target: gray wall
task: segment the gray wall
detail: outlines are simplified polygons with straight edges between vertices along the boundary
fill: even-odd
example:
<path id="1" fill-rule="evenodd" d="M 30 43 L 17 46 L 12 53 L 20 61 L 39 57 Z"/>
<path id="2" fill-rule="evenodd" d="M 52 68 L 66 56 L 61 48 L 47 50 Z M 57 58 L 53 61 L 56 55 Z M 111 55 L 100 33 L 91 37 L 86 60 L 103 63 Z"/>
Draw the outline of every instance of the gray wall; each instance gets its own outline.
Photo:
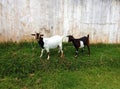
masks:
<path id="1" fill-rule="evenodd" d="M 30 34 L 35 32 L 35 31 L 44 33 L 46 38 L 47 37 L 57 34 L 61 35 L 65 35 L 72 34 L 75 38 L 80 37 L 85 35 L 90 34 L 90 42 L 93 43 L 120 43 L 120 0 L 0 0 L 0 42 L 12 40 L 13 41 L 17 41 L 28 40 L 32 39 L 31 35 Z"/>

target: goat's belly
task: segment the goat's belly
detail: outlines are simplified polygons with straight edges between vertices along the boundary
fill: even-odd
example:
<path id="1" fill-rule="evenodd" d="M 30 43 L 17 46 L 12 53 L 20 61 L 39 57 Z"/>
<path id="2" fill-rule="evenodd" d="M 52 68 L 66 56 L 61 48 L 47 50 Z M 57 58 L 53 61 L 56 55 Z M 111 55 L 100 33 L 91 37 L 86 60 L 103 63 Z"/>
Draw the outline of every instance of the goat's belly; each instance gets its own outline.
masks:
<path id="1" fill-rule="evenodd" d="M 57 48 L 58 46 L 59 45 L 52 44 L 48 46 L 50 47 L 48 48 Z"/>
<path id="2" fill-rule="evenodd" d="M 50 43 L 49 44 L 45 44 L 45 47 L 52 49 L 50 48 L 57 48 L 59 44 L 57 43 L 58 44 L 53 43 L 55 44 Z"/>
<path id="3" fill-rule="evenodd" d="M 83 41 L 80 41 L 80 48 L 83 48 L 84 46 L 84 45 Z"/>

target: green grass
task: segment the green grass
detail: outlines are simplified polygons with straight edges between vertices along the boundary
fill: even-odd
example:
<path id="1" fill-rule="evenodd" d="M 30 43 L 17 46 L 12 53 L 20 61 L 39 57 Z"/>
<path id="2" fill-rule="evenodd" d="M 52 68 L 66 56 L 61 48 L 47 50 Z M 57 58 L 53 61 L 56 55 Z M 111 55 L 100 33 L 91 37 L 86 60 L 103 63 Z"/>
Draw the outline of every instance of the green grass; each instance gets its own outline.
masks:
<path id="1" fill-rule="evenodd" d="M 63 46 L 64 54 L 64 58 L 62 59 L 60 58 L 60 54 L 58 54 L 58 49 L 54 49 L 50 50 L 50 60 L 46 60 L 47 56 L 45 51 L 42 58 L 39 58 L 40 53 L 40 49 L 37 43 L 33 43 L 33 42 L 29 43 L 25 42 L 21 43 L 14 43 L 10 42 L 6 43 L 0 43 L 0 89 L 120 89 L 120 44 L 91 44 L 90 47 L 91 51 L 91 55 L 89 57 L 87 54 L 87 47 L 84 52 L 85 53 L 82 53 L 80 48 L 79 53 L 77 60 L 74 57 L 75 50 L 72 44 L 64 43 Z"/>

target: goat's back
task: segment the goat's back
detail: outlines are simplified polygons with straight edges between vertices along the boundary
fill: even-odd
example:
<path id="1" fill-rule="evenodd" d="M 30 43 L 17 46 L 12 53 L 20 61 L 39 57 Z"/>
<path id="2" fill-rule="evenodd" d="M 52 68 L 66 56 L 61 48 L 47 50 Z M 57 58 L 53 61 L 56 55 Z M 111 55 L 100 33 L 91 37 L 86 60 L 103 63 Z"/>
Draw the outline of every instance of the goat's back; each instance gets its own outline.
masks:
<path id="1" fill-rule="evenodd" d="M 44 46 L 47 47 L 51 48 L 55 48 L 59 45 L 62 44 L 62 36 L 56 35 L 54 36 L 53 36 L 49 38 L 45 38 L 43 39 L 44 41 Z"/>

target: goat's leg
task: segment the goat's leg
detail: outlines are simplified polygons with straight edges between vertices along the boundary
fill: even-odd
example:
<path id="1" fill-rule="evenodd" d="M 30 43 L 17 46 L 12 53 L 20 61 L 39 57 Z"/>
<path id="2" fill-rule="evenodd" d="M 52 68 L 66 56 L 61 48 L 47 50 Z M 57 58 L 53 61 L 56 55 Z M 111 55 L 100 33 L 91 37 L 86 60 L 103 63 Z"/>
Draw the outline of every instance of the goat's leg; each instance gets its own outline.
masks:
<path id="1" fill-rule="evenodd" d="M 40 57 L 42 57 L 44 49 L 43 50 L 42 48 Z"/>
<path id="2" fill-rule="evenodd" d="M 77 58 L 78 54 L 78 48 L 76 48 L 75 54 L 75 58 Z"/>
<path id="3" fill-rule="evenodd" d="M 89 41 L 89 33 L 87 37 L 87 42 L 88 54 L 90 57 L 90 52 Z"/>
<path id="4" fill-rule="evenodd" d="M 63 56 L 63 50 L 62 49 L 60 50 L 61 54 L 61 59 Z"/>
<path id="5" fill-rule="evenodd" d="M 49 54 L 51 53 L 47 52 L 48 57 L 47 58 L 48 61 L 50 57 Z"/>
<path id="6" fill-rule="evenodd" d="M 47 54 L 47 59 L 48 61 L 50 57 L 49 48 L 46 48 Z"/>
<path id="7" fill-rule="evenodd" d="M 58 53 L 62 52 L 61 51 L 59 46 L 59 50 Z"/>
<path id="8" fill-rule="evenodd" d="M 63 55 L 63 51 L 64 50 L 60 49 L 61 56 L 60 56 L 62 59 Z"/>
<path id="9" fill-rule="evenodd" d="M 90 57 L 90 49 L 89 45 L 87 45 L 88 50 L 88 54 Z"/>
<path id="10" fill-rule="evenodd" d="M 85 48 L 84 46 L 82 49 L 82 54 L 84 52 Z"/>
<path id="11" fill-rule="evenodd" d="M 60 43 L 59 48 L 61 55 L 61 59 L 63 56 L 62 43 L 61 45 Z"/>

